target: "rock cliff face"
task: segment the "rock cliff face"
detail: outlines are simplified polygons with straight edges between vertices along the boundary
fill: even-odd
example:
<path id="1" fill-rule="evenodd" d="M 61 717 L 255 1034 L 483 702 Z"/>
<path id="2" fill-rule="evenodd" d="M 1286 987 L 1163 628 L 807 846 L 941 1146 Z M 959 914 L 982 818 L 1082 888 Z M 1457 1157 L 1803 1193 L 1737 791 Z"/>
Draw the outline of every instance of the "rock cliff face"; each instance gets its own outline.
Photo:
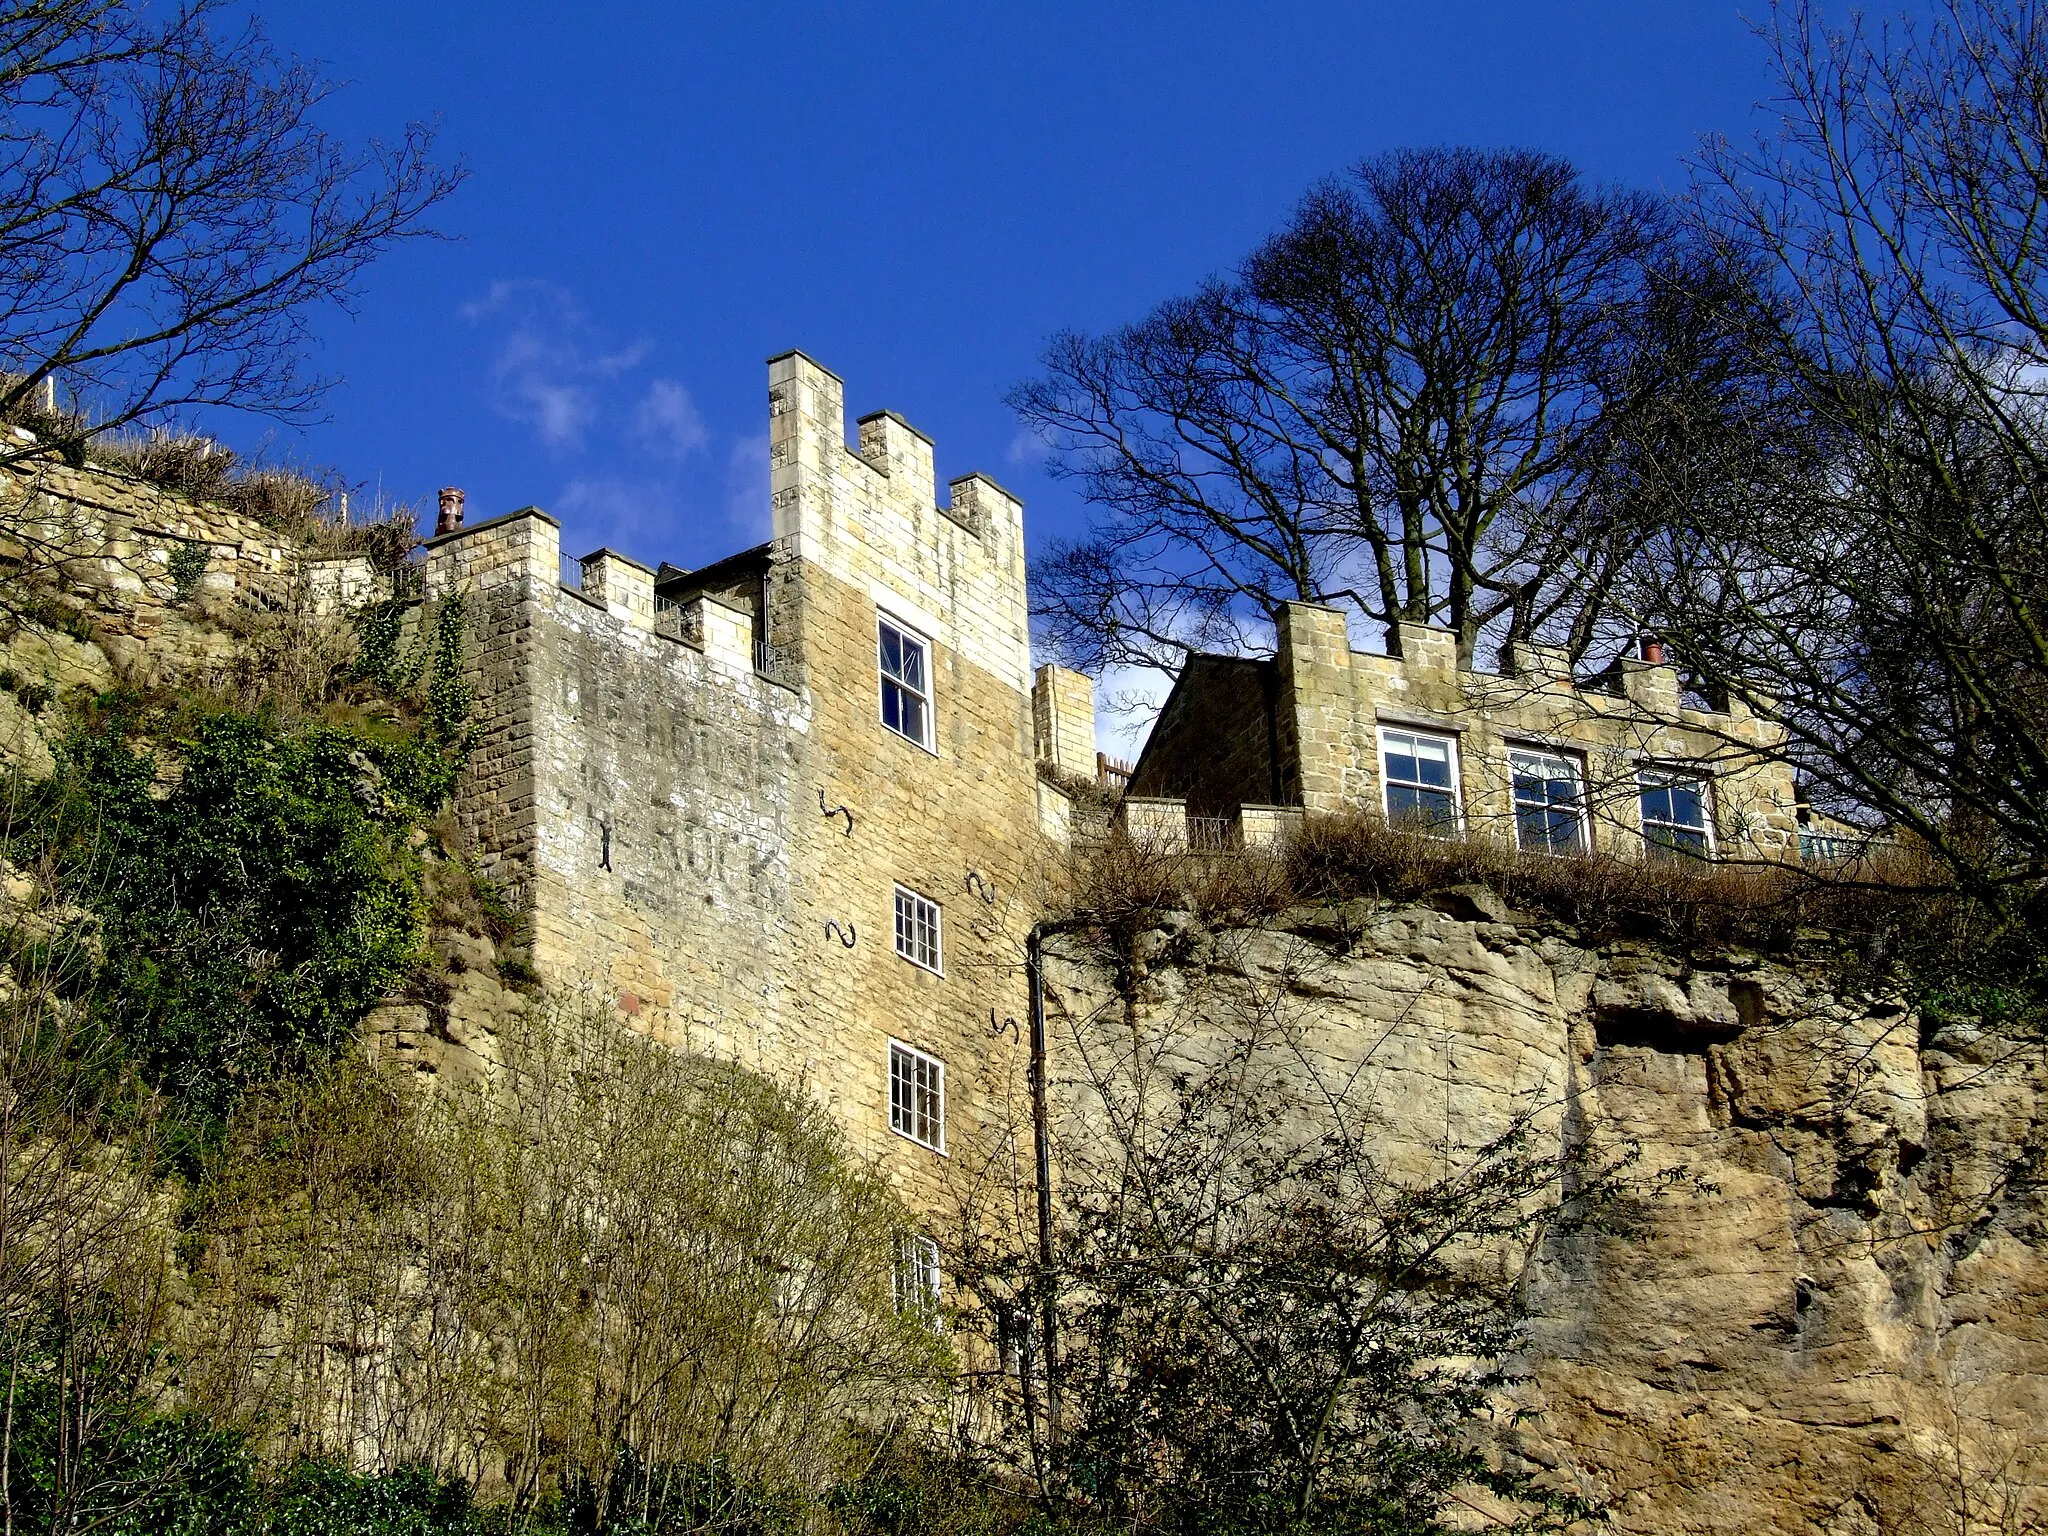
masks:
<path id="1" fill-rule="evenodd" d="M 1730 951 L 1678 954 L 1641 942 L 1594 943 L 1564 927 L 1508 914 L 1490 893 L 1470 887 L 1406 908 L 1371 902 L 1291 910 L 1257 926 L 1209 930 L 1181 912 L 1135 937 L 1120 961 L 1072 936 L 1052 946 L 1047 969 L 1052 1050 L 1114 1016 L 1118 1027 L 1179 1027 L 1256 1002 L 1263 1017 L 1287 1017 L 1309 1062 L 1365 1082 L 1375 1133 L 1393 1165 L 1482 1141 L 1525 1105 L 1540 1104 L 1554 1135 L 1636 1143 L 1646 1172 L 1681 1168 L 1689 1180 L 1650 1200 L 1628 1236 L 1577 1239 L 1545 1260 L 1532 1282 L 1527 1416 L 1503 1434 L 1502 1452 L 1608 1504 L 1610 1529 L 1653 1533 L 2033 1530 L 2048 1500 L 2048 1248 L 2040 1154 L 2048 1084 L 2040 1056 L 1961 1024 L 1931 1034 L 1898 997 L 1853 995 L 1831 985 L 1826 964 Z"/>

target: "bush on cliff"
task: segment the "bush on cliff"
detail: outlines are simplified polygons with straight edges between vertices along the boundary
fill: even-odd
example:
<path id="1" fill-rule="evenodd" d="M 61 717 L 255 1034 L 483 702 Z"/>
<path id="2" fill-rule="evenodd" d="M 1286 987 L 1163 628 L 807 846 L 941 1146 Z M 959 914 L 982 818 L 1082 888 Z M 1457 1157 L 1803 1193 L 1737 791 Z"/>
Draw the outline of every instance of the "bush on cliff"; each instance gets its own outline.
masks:
<path id="1" fill-rule="evenodd" d="M 168 744 L 148 735 L 172 724 L 118 699 L 67 739 L 58 770 L 11 841 L 17 862 L 40 856 L 67 890 L 99 916 L 105 957 L 85 989 L 84 1003 L 195 1126 L 217 1121 L 249 1084 L 322 1058 L 349 1039 L 360 1017 L 415 963 L 423 938 L 419 862 L 408 837 L 433 807 L 414 798 L 420 785 L 440 789 L 442 752 L 423 742 L 380 743 L 346 729 L 236 713 L 205 715 Z"/>
<path id="2" fill-rule="evenodd" d="M 108 694 L 82 709 L 60 748 L 55 777 L 28 790 L 0 836 L 9 860 L 36 867 L 57 893 L 90 909 L 99 920 L 100 961 L 70 968 L 64 987 L 177 1109 L 186 1134 L 210 1135 L 248 1085 L 322 1061 L 348 1041 L 365 1013 L 423 957 L 426 913 L 419 848 L 467 759 L 471 697 L 463 667 L 467 612 L 459 595 L 428 609 L 411 644 L 399 644 L 400 604 L 374 604 L 357 618 L 357 658 L 305 698 L 271 699 L 258 706 L 197 690 L 149 699 L 133 693 Z"/>

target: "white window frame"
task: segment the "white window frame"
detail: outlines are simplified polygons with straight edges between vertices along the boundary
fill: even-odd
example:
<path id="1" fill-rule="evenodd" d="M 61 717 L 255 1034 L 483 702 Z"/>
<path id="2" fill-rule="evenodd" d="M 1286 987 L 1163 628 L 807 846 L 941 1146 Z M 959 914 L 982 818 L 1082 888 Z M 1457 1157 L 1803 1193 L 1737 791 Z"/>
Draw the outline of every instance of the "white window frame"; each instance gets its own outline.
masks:
<path id="1" fill-rule="evenodd" d="M 1860 856 L 1860 846 L 1852 840 L 1833 833 L 1810 832 L 1801 827 L 1798 833 L 1800 861 L 1808 863 L 1837 864 L 1851 862 Z"/>
<path id="2" fill-rule="evenodd" d="M 905 1232 L 899 1236 L 892 1274 L 892 1298 L 898 1314 L 910 1313 L 935 1322 L 942 1304 L 944 1275 L 939 1248 L 935 1240 L 921 1233 Z"/>
<path id="3" fill-rule="evenodd" d="M 888 1043 L 889 1124 L 893 1133 L 942 1156 L 946 1155 L 946 1067 L 942 1059 L 892 1037 Z M 935 1112 L 926 1117 L 934 1121 L 935 1135 L 931 1140 L 919 1134 L 916 1095 L 919 1089 L 915 1074 L 918 1068 L 931 1068 L 931 1081 L 924 1089 L 935 1101 Z M 908 1085 L 908 1095 L 899 1099 L 899 1084 Z M 908 1074 L 899 1070 L 899 1060 L 909 1069 Z"/>
<path id="4" fill-rule="evenodd" d="M 1705 849 L 1698 857 L 1711 862 L 1718 857 L 1713 776 L 1706 772 L 1685 766 L 1650 763 L 1638 765 L 1636 776 L 1636 804 L 1645 857 L 1679 859 L 1688 856 L 1672 846 L 1656 842 L 1651 835 L 1651 826 L 1664 826 L 1682 830 L 1701 830 L 1704 835 Z M 1696 785 L 1700 793 L 1702 823 L 1700 829 L 1680 828 L 1678 823 L 1661 821 L 1653 823 L 1643 812 L 1643 794 L 1646 787 L 1645 780 L 1653 777 L 1662 779 L 1665 785 L 1683 783 Z"/>
<path id="5" fill-rule="evenodd" d="M 934 648 L 926 633 L 885 611 L 878 611 L 876 628 L 878 680 L 877 717 L 888 731 L 930 752 L 935 752 Z M 921 654 L 924 682 L 921 690 L 887 670 L 882 658 L 883 630 L 893 631 L 901 642 L 916 646 Z M 890 723 L 887 716 L 888 693 L 892 686 L 917 699 L 921 707 L 923 734 L 915 736 Z"/>
<path id="6" fill-rule="evenodd" d="M 1588 816 L 1587 778 L 1583 759 L 1574 754 L 1542 744 L 1512 741 L 1507 744 L 1509 798 L 1514 820 L 1516 850 L 1560 856 L 1589 853 L 1590 849 L 1590 824 Z M 1517 757 L 1537 759 L 1566 767 L 1575 790 L 1575 823 L 1577 828 L 1575 845 L 1567 849 L 1529 845 L 1523 840 L 1522 805 L 1516 791 L 1516 761 Z M 1546 809 L 1555 809 L 1555 802 L 1545 802 Z"/>
<path id="7" fill-rule="evenodd" d="M 944 976 L 943 961 L 942 910 L 941 905 L 897 882 L 893 888 L 893 911 L 896 954 L 920 968 L 940 976 Z M 930 959 L 919 953 L 918 919 L 929 913 Z M 906 903 L 910 911 L 906 919 Z"/>
<path id="8" fill-rule="evenodd" d="M 1465 809 L 1462 791 L 1462 767 L 1457 733 L 1398 723 L 1380 723 L 1376 735 L 1378 754 L 1376 767 L 1381 789 L 1380 797 L 1382 814 L 1391 828 L 1413 830 L 1432 836 L 1462 836 L 1465 830 Z M 1438 832 L 1397 821 L 1391 805 L 1391 793 L 1394 783 L 1387 771 L 1387 749 L 1389 735 L 1440 742 L 1446 747 L 1452 809 L 1451 826 Z M 1434 789 L 1438 786 L 1412 785 L 1416 788 Z"/>

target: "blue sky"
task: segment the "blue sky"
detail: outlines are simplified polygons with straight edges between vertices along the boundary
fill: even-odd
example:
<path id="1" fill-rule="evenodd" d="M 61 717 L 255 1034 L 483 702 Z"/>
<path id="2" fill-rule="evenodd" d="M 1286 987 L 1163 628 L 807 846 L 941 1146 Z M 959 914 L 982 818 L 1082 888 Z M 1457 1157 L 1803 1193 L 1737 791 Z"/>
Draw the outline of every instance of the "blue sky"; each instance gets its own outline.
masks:
<path id="1" fill-rule="evenodd" d="M 454 240 L 410 247 L 373 268 L 360 314 L 327 325 L 323 366 L 340 378 L 323 425 L 268 437 L 268 450 L 333 468 L 384 497 L 430 506 L 436 486 L 465 486 L 472 519 L 534 502 L 561 517 L 571 553 L 610 543 L 639 558 L 694 566 L 766 535 L 764 359 L 799 346 L 846 379 L 849 414 L 893 408 L 936 440 L 940 479 L 979 468 L 1024 496 L 1033 544 L 1079 531 L 1087 509 L 1044 472 L 1001 400 L 1055 329 L 1112 327 L 1231 263 L 1278 223 L 1305 186 L 1365 154 L 1405 144 L 1531 145 L 1569 156 L 1598 178 L 1674 188 L 1700 132 L 1753 133 L 1766 83 L 1763 54 L 1742 16 L 1764 0 L 1374 0 L 1363 4 L 807 5 L 454 4 L 451 0 L 278 0 L 260 7 L 273 38 L 349 82 L 328 119 L 353 136 L 432 115 L 474 173 L 439 221 Z M 263 447 L 262 424 L 221 424 L 232 442 Z"/>

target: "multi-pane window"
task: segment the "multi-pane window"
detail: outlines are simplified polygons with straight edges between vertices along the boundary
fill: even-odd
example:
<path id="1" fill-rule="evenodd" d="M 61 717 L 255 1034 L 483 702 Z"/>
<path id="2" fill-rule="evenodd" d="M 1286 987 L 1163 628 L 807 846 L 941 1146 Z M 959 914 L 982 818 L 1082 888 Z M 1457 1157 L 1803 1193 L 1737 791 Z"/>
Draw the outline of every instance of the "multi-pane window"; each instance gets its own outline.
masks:
<path id="1" fill-rule="evenodd" d="M 1390 824 L 1441 836 L 1454 835 L 1459 828 L 1455 767 L 1455 745 L 1451 737 L 1383 726 L 1380 736 L 1386 814 Z"/>
<path id="2" fill-rule="evenodd" d="M 941 1297 L 941 1276 L 939 1251 L 935 1240 L 919 1234 L 905 1234 L 899 1239 L 893 1276 L 894 1305 L 898 1313 L 909 1313 L 930 1319 L 937 1314 Z"/>
<path id="3" fill-rule="evenodd" d="M 935 972 L 941 971 L 940 909 L 936 904 L 898 885 L 894 892 L 895 947 L 898 954 L 920 966 Z"/>
<path id="4" fill-rule="evenodd" d="M 1809 832 L 1802 829 L 1798 835 L 1800 858 L 1806 862 L 1829 863 L 1848 862 L 1856 856 L 1856 846 L 1848 839 L 1834 834 Z"/>
<path id="5" fill-rule="evenodd" d="M 944 1064 L 936 1058 L 893 1040 L 890 1044 L 890 1129 L 935 1151 L 944 1151 Z"/>
<path id="6" fill-rule="evenodd" d="M 931 711 L 929 643 L 886 617 L 878 621 L 879 657 L 881 680 L 881 718 L 885 726 L 922 746 L 930 746 Z"/>
<path id="7" fill-rule="evenodd" d="M 1518 846 L 1524 850 L 1558 854 L 1585 852 L 1585 826 L 1582 775 L 1576 761 L 1561 754 L 1517 747 L 1509 752 Z"/>
<path id="8" fill-rule="evenodd" d="M 1712 851 L 1707 784 L 1697 776 L 1666 769 L 1643 769 L 1638 776 L 1641 816 L 1646 846 L 1653 857 L 1673 858 L 1708 857 Z"/>
<path id="9" fill-rule="evenodd" d="M 998 1301 L 995 1305 L 996 1338 L 1001 1370 L 1007 1375 L 1022 1378 L 1028 1369 L 1029 1353 L 1029 1325 L 1012 1304 Z"/>

